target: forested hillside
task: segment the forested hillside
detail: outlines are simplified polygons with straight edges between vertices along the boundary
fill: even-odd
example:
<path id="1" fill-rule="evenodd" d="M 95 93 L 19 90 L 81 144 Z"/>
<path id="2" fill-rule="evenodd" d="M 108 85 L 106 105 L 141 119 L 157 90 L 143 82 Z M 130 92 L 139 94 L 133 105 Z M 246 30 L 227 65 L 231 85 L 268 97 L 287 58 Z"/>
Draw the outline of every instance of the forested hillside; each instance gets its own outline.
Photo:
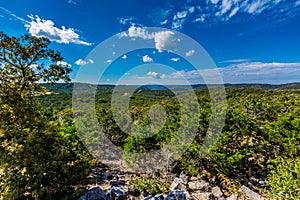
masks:
<path id="1" fill-rule="evenodd" d="M 256 190 L 266 195 L 272 195 L 280 199 L 299 199 L 299 179 L 300 131 L 300 90 L 246 89 L 226 89 L 227 103 L 225 126 L 215 146 L 211 148 L 205 158 L 200 158 L 199 154 L 204 137 L 208 129 L 211 115 L 211 103 L 209 92 L 205 89 L 196 91 L 199 104 L 199 124 L 196 138 L 186 152 L 172 166 L 169 170 L 174 173 L 184 172 L 189 175 L 202 177 L 215 175 L 229 184 L 223 186 L 233 193 L 242 184 L 254 185 Z M 180 106 L 176 96 L 169 90 L 157 90 L 146 88 L 138 89 L 130 98 L 130 111 L 133 121 L 137 124 L 144 126 L 150 123 L 147 113 L 152 105 L 159 104 L 163 106 L 167 113 L 166 123 L 157 135 L 149 138 L 138 138 L 125 134 L 118 126 L 114 120 L 110 105 L 112 86 L 99 86 L 96 95 L 96 110 L 100 126 L 104 128 L 106 136 L 117 145 L 127 151 L 136 152 L 149 152 L 161 148 L 166 144 L 176 135 L 181 119 L 185 117 L 178 111 Z M 71 92 L 57 94 L 39 97 L 44 107 L 52 106 L 55 110 L 71 109 Z M 84 143 L 89 145 L 97 135 L 88 132 L 80 137 Z M 89 119 L 84 110 L 76 110 L 81 115 L 80 119 L 81 123 L 88 123 Z M 84 92 L 82 92 L 81 103 L 88 103 L 90 99 L 85 99 Z M 137 187 L 142 187 L 137 180 Z M 160 179 L 160 176 L 153 179 Z M 185 95 L 184 90 L 181 95 Z M 286 86 L 277 86 L 282 88 Z"/>

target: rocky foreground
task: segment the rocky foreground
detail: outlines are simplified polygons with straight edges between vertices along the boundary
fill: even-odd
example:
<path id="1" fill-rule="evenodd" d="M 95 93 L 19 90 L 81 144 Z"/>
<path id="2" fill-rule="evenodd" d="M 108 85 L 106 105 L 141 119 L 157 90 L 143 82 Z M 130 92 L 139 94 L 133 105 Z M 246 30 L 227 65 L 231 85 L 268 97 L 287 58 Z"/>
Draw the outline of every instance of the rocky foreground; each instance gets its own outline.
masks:
<path id="1" fill-rule="evenodd" d="M 156 194 L 154 197 L 145 191 L 139 191 L 132 186 L 133 181 L 139 177 L 147 175 L 139 174 L 135 174 L 125 170 L 112 169 L 102 164 L 95 168 L 89 178 L 92 184 L 89 185 L 85 192 L 80 198 L 79 200 L 123 200 L 127 199 L 136 200 L 193 200 L 191 199 L 200 200 L 262 200 L 267 199 L 260 195 L 244 185 L 242 185 L 236 193 L 232 194 L 228 193 L 228 191 L 221 186 L 223 185 L 216 177 L 212 177 L 209 179 L 203 179 L 195 177 L 189 177 L 182 173 L 179 175 L 175 175 L 170 185 L 170 192 L 167 194 Z"/>

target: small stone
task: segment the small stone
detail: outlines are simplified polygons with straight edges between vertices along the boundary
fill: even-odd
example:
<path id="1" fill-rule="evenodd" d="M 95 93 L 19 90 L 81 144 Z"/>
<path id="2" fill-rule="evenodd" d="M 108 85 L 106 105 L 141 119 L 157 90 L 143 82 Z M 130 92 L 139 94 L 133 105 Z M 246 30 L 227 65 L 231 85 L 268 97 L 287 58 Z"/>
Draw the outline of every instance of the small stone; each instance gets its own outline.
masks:
<path id="1" fill-rule="evenodd" d="M 220 188 L 221 187 L 215 186 L 217 187 L 213 187 L 212 190 L 212 194 L 216 197 L 220 198 L 223 194 Z"/>
<path id="2" fill-rule="evenodd" d="M 208 182 L 203 180 L 199 181 L 197 181 L 189 182 L 188 185 L 189 189 L 193 191 L 197 190 L 201 190 L 208 191 L 210 186 Z"/>
<path id="3" fill-rule="evenodd" d="M 241 192 L 250 200 L 264 200 L 264 198 L 262 197 L 257 193 L 251 190 L 247 187 L 246 186 L 242 186 L 239 190 Z"/>
<path id="4" fill-rule="evenodd" d="M 186 175 L 182 172 L 181 172 L 179 177 L 185 185 L 186 184 L 188 183 L 188 176 Z"/>
<path id="5" fill-rule="evenodd" d="M 110 194 L 111 200 L 125 200 L 126 198 L 126 193 L 123 189 L 122 187 L 113 186 L 111 189 L 111 196 Z"/>
<path id="6" fill-rule="evenodd" d="M 196 193 L 192 193 L 192 195 L 193 199 L 200 200 L 208 200 L 212 199 L 213 195 L 209 192 L 194 192 Z"/>
<path id="7" fill-rule="evenodd" d="M 107 200 L 107 197 L 103 190 L 100 189 L 102 188 L 97 187 L 95 188 L 93 188 L 86 192 L 84 196 L 85 197 L 81 197 L 80 200 Z"/>
<path id="8" fill-rule="evenodd" d="M 156 195 L 154 197 L 151 195 L 148 196 L 143 199 L 144 200 L 163 200 L 163 196 L 160 194 Z"/>
<path id="9" fill-rule="evenodd" d="M 183 191 L 187 189 L 186 188 L 184 181 L 180 178 L 175 178 L 172 183 L 171 186 L 170 190 L 172 191 L 179 190 Z"/>
<path id="10" fill-rule="evenodd" d="M 187 191 L 172 191 L 174 192 L 170 192 L 168 196 L 164 199 L 167 200 L 190 200 L 192 199 L 190 195 Z"/>

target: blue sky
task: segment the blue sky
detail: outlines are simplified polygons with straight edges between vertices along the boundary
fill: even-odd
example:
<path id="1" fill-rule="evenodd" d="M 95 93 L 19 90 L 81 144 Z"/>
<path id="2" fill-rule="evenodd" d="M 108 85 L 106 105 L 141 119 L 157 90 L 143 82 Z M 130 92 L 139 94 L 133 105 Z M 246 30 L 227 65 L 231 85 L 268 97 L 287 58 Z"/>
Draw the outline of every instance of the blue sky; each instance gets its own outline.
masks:
<path id="1" fill-rule="evenodd" d="M 218 68 L 224 82 L 229 83 L 277 83 L 300 82 L 300 0 L 165 0 L 154 0 L 150 1 L 140 0 L 113 0 L 107 1 L 91 0 L 87 1 L 79 0 L 32 0 L 28 1 L 0 0 L 0 30 L 10 35 L 18 36 L 27 33 L 37 36 L 48 36 L 52 42 L 51 47 L 60 51 L 65 59 L 64 61 L 72 66 L 71 78 L 75 80 L 79 69 L 89 69 L 88 74 L 93 74 L 93 68 L 87 66 L 91 65 L 95 68 L 107 68 L 100 82 L 114 84 L 122 76 L 126 76 L 126 81 L 130 84 L 138 84 L 143 80 L 165 83 L 178 84 L 182 83 L 178 77 L 184 78 L 193 83 L 201 83 L 203 74 L 199 68 L 194 69 L 189 62 L 189 58 L 198 55 L 193 47 L 180 55 L 169 46 L 176 43 L 176 36 L 173 37 L 172 33 L 178 31 L 192 38 L 201 45 L 211 57 Z M 136 50 L 119 55 L 115 49 L 127 48 L 116 43 L 112 48 L 102 49 L 101 42 L 124 31 L 131 40 L 153 40 L 153 48 Z M 112 56 L 103 63 L 94 61 L 97 59 L 89 56 L 95 49 L 99 55 L 106 51 Z M 151 33 L 147 31 L 147 27 L 158 27 L 170 29 Z M 136 71 L 132 71 L 135 66 L 141 66 Z M 87 83 L 90 80 L 86 75 Z"/>

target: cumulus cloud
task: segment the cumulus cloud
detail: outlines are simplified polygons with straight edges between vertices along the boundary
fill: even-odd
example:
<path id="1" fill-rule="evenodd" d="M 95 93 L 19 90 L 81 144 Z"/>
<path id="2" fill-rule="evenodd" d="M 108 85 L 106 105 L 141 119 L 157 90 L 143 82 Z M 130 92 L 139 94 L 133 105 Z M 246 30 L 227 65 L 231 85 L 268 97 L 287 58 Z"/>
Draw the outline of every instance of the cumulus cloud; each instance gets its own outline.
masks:
<path id="1" fill-rule="evenodd" d="M 95 62 L 91 59 L 89 59 L 86 61 L 82 59 L 78 59 L 75 63 L 77 65 L 81 66 L 89 64 L 93 64 Z"/>
<path id="2" fill-rule="evenodd" d="M 156 72 L 151 72 L 151 71 L 147 73 L 148 76 L 152 76 L 151 77 L 156 79 L 156 77 L 157 79 L 159 74 Z"/>
<path id="3" fill-rule="evenodd" d="M 178 45 L 179 40 L 175 37 L 175 33 L 171 31 L 161 31 L 156 33 L 154 38 L 155 44 L 156 49 L 160 52 L 167 51 L 172 51 L 176 49 Z"/>
<path id="4" fill-rule="evenodd" d="M 180 41 L 177 37 L 176 39 L 175 33 L 171 31 L 159 31 L 151 33 L 148 32 L 145 28 L 141 27 L 137 27 L 134 25 L 133 25 L 128 29 L 127 33 L 124 33 L 119 36 L 124 37 L 139 38 L 143 39 L 148 40 L 154 40 L 155 46 L 155 47 L 158 51 L 159 52 L 168 51 L 172 51 L 176 50 L 177 46 Z"/>
<path id="5" fill-rule="evenodd" d="M 179 58 L 171 58 L 171 61 L 176 62 L 177 62 L 181 59 Z"/>
<path id="6" fill-rule="evenodd" d="M 142 59 L 144 60 L 142 61 L 146 63 L 147 62 L 153 62 L 153 59 L 148 55 L 144 55 Z"/>
<path id="7" fill-rule="evenodd" d="M 193 55 L 194 55 L 195 51 L 196 50 L 191 50 L 187 52 L 186 51 L 186 56 L 189 57 Z"/>
<path id="8" fill-rule="evenodd" d="M 52 41 L 54 41 L 58 43 L 62 43 L 67 44 L 72 43 L 89 46 L 93 44 L 81 40 L 80 41 L 79 36 L 72 28 L 67 28 L 64 26 L 60 27 L 62 28 L 55 27 L 55 25 L 53 21 L 49 20 L 44 20 L 42 19 L 38 16 L 33 17 L 32 15 L 28 16 L 32 21 L 28 24 L 24 25 L 29 31 L 30 34 L 37 37 L 46 37 L 50 39 Z"/>

